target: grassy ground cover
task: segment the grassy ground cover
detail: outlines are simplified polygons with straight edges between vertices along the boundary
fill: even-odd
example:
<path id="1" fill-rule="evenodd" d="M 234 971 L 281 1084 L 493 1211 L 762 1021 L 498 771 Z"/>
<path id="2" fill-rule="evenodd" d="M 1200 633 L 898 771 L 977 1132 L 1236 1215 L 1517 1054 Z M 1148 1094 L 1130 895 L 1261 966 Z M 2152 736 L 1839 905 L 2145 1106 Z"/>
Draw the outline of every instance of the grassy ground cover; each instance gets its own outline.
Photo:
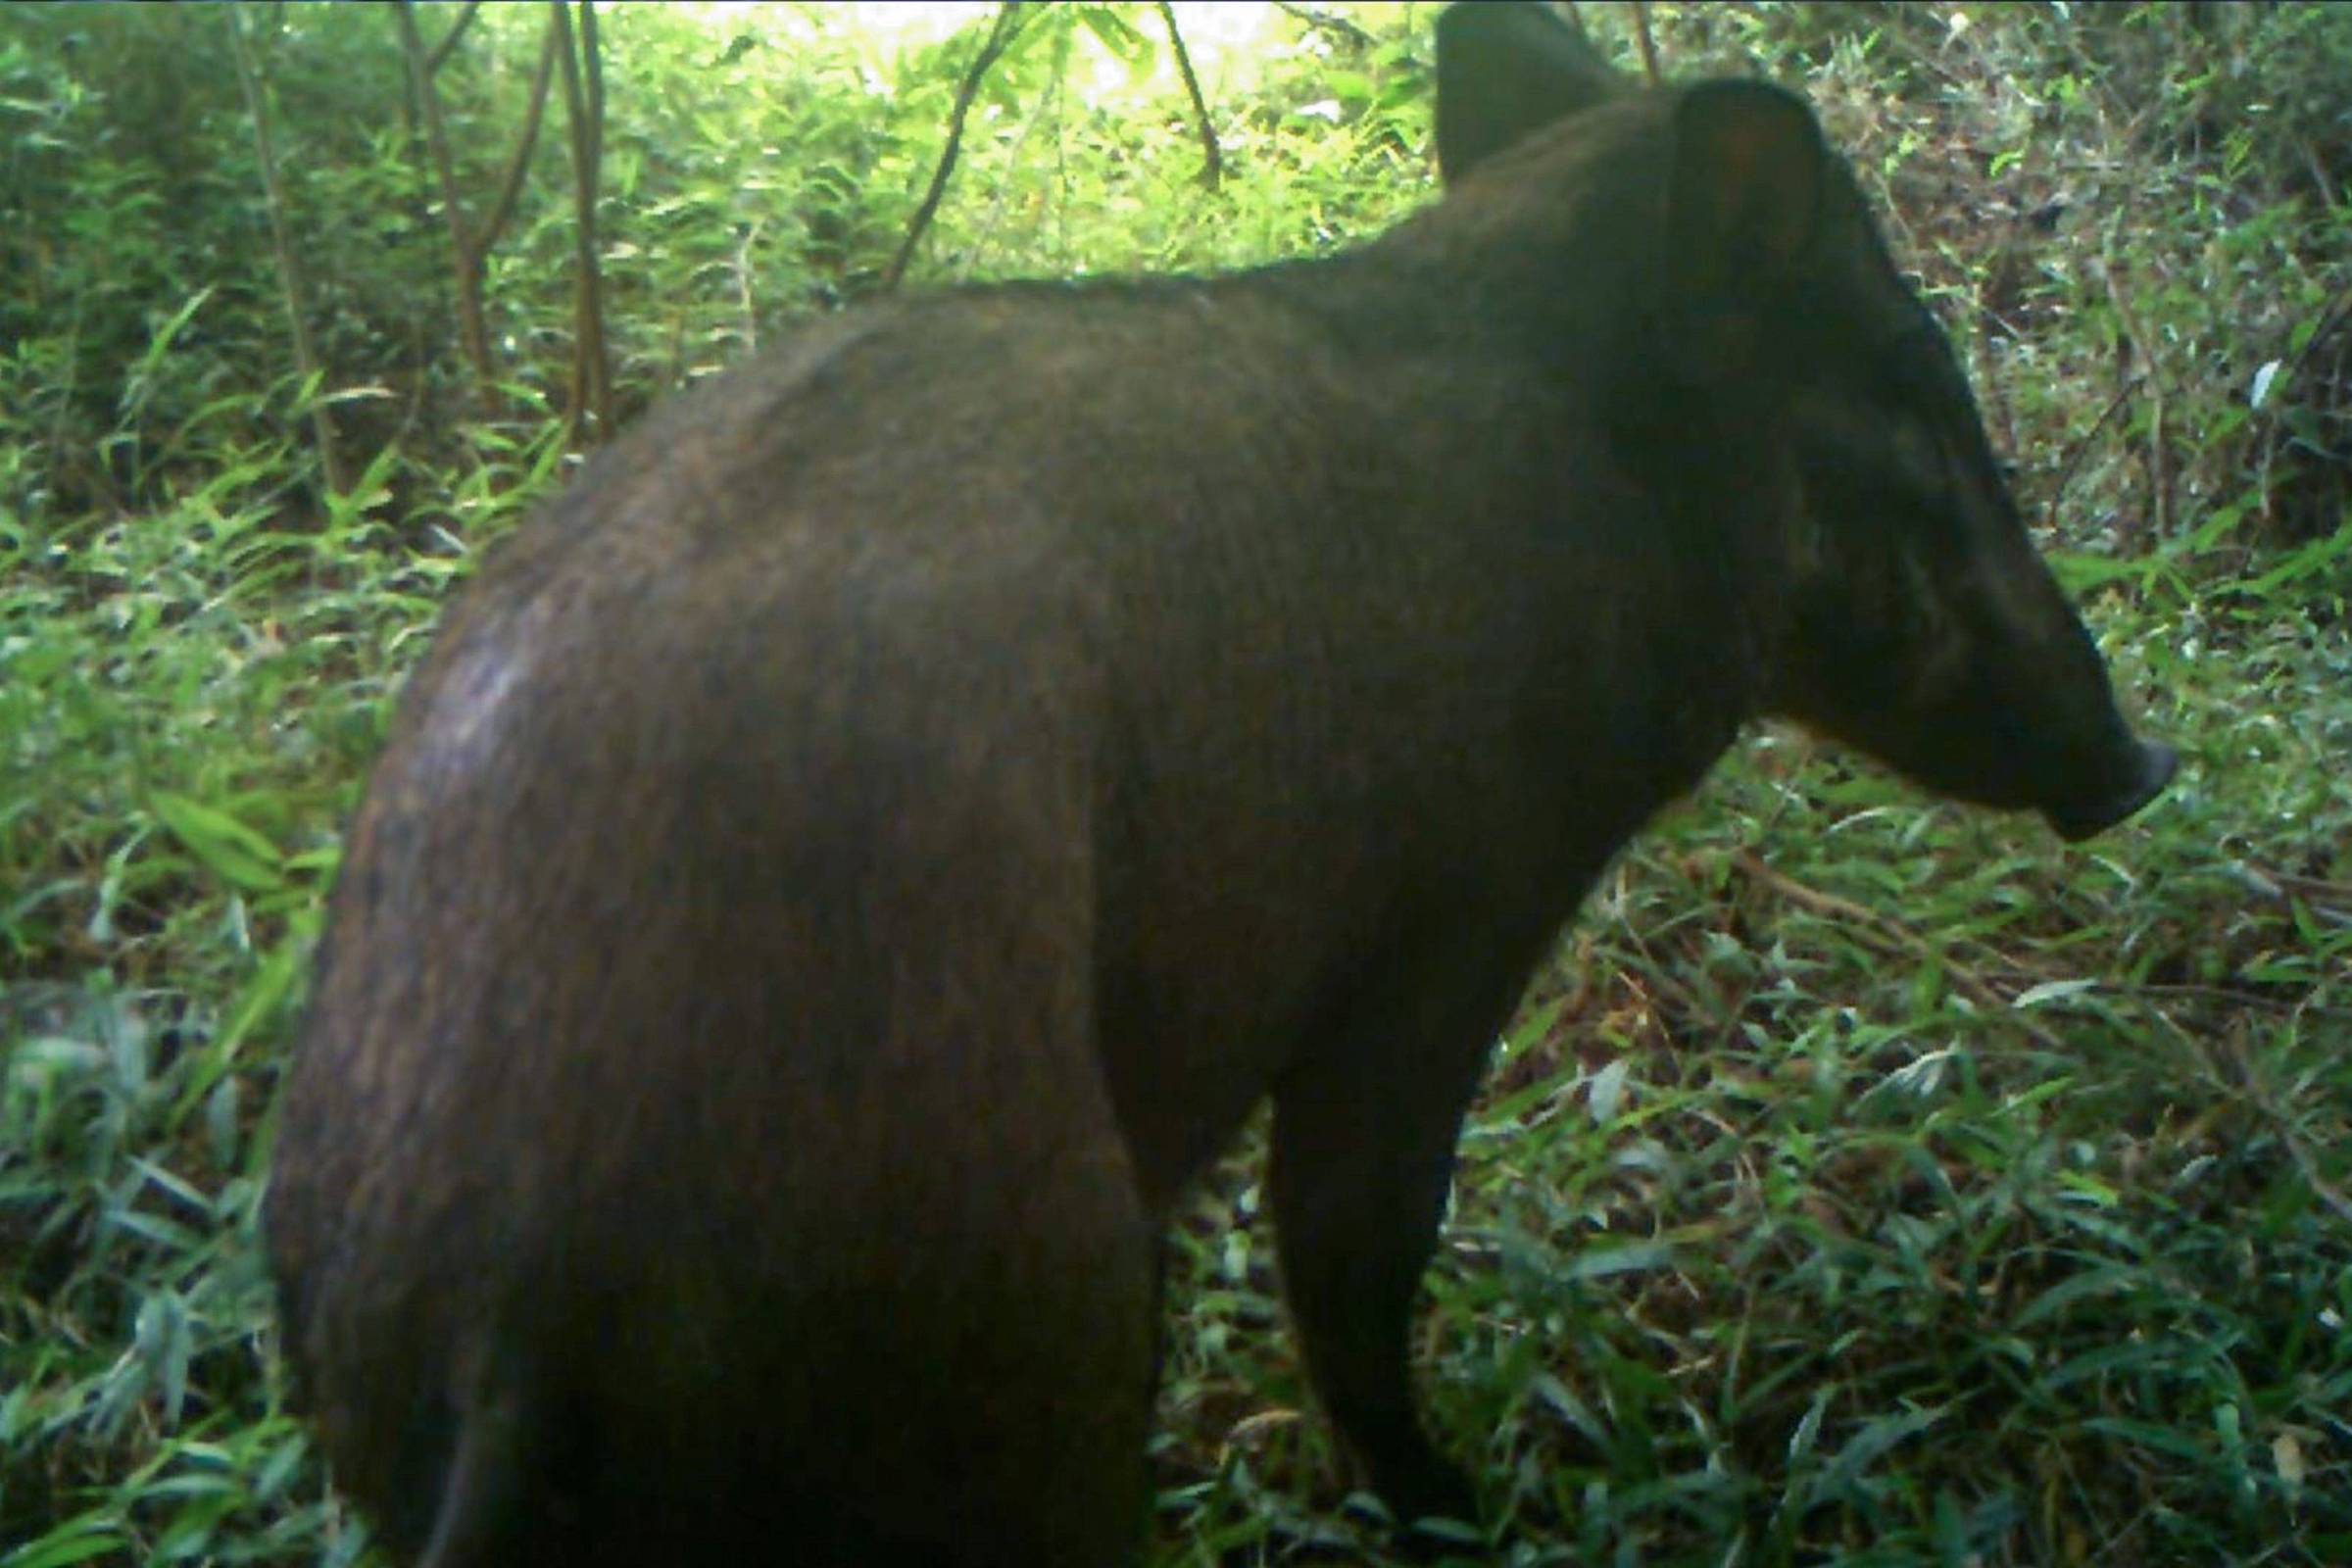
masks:
<path id="1" fill-rule="evenodd" d="M 1763 731 L 1616 866 L 1537 982 L 1472 1120 L 1421 1343 L 1431 1417 L 1492 1486 L 1510 1562 L 2132 1564 L 2352 1562 L 2352 537 L 2339 471 L 2352 148 L 2341 113 L 2352 30 L 2335 8 L 1650 8 L 1669 70 L 1748 60 L 1815 94 L 1975 367 L 1993 432 L 2136 708 L 2186 759 L 2175 790 L 2136 823 L 2072 849 L 2035 823 L 1941 806 L 1792 732 Z M 561 150 L 543 148 L 520 223 L 490 269 L 514 412 L 474 420 L 451 335 L 438 227 L 401 128 L 398 51 L 383 22 L 297 7 L 260 39 L 339 411 L 363 480 L 321 499 L 273 294 L 249 135 L 219 15 L 11 8 L 0 33 L 0 1568 L 93 1562 L 353 1562 L 367 1553 L 288 1409 L 253 1231 L 275 1087 L 340 820 L 447 591 L 564 470 L 556 423 L 567 307 Z M 1321 29 L 1286 24 L 1206 70 L 1228 173 L 1211 192 L 1150 7 L 1061 13 L 1004 66 L 915 279 L 1229 265 L 1340 244 L 1426 199 L 1426 7 L 1366 8 Z M 970 35 L 884 48 L 793 11 L 706 25 L 659 7 L 608 15 L 610 307 L 625 398 L 639 405 L 870 286 L 920 191 Z M 1176 1232 L 1154 1562 L 1380 1561 L 1282 1332 L 1253 1139 L 1206 1181 Z M 518 119 L 534 22 L 484 17 L 449 90 L 484 181 Z M 1584 8 L 1629 60 L 1623 8 Z"/>

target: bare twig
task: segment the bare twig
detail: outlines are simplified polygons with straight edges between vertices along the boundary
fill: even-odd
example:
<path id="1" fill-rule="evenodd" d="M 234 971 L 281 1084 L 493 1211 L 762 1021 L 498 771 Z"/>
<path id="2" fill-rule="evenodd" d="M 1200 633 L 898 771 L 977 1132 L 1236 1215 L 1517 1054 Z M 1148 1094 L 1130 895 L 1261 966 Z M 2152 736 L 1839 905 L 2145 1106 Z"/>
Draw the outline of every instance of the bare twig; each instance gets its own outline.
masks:
<path id="1" fill-rule="evenodd" d="M 1633 0 L 1630 7 L 1634 16 L 1636 34 L 1647 83 L 1654 88 L 1662 84 L 1662 74 L 1648 15 L 1648 7 L 1644 0 Z"/>
<path id="2" fill-rule="evenodd" d="M 952 112 L 948 138 L 925 194 L 910 221 L 898 251 L 879 285 L 881 292 L 893 292 L 899 285 L 916 248 L 935 216 L 958 155 L 966 117 L 986 73 L 1018 33 L 1022 0 L 1005 0 L 967 70 Z"/>
<path id="3" fill-rule="evenodd" d="M 2341 1220 L 2352 1224 L 2352 1202 L 2323 1176 L 2304 1140 L 2265 1099 L 2257 1098 L 2255 1103 L 2268 1119 L 2314 1195 Z"/>
<path id="4" fill-rule="evenodd" d="M 424 65 L 425 73 L 429 75 L 436 73 L 452 52 L 480 10 L 482 0 L 467 0 L 459 16 L 446 34 L 426 55 Z"/>
<path id="5" fill-rule="evenodd" d="M 2132 994 L 2202 1000 L 2224 1005 L 2237 1011 L 2260 1009 L 2275 1012 L 2302 1012 L 2332 1020 L 2352 1020 L 2352 1009 L 2320 1006 L 2299 999 L 2267 996 L 2223 986 L 2191 983 L 2143 982 L 2129 988 Z"/>
<path id="6" fill-rule="evenodd" d="M 1221 180 L 1221 150 L 1211 119 L 1187 49 L 1182 38 L 1170 0 L 1158 0 L 1157 9 L 1169 37 L 1173 54 L 1192 105 L 1204 154 L 1202 182 L 1213 189 Z"/>
<path id="7" fill-rule="evenodd" d="M 297 371 L 306 385 L 315 385 L 309 410 L 326 490 L 340 497 L 349 490 L 331 414 L 316 383 L 321 372 L 307 322 L 304 288 L 298 261 L 289 238 L 284 210 L 285 203 L 270 135 L 266 97 L 261 88 L 244 28 L 244 10 L 231 6 L 226 12 L 237 73 L 250 115 L 283 305 L 286 312 Z"/>
<path id="8" fill-rule="evenodd" d="M 2097 437 L 2145 378 L 2145 371 L 2132 375 L 2114 395 L 2089 429 L 2075 441 L 2062 461 L 2048 496 L 2047 510 L 2054 520 L 2060 501 L 2076 470 Z"/>
<path id="9" fill-rule="evenodd" d="M 2352 284 L 2348 284 L 2324 312 L 2303 345 L 2288 363 L 2289 371 L 2299 371 L 2318 348 L 2331 340 L 2346 317 L 2352 314 Z"/>
<path id="10" fill-rule="evenodd" d="M 2331 924 L 2352 925 L 2352 885 L 2298 875 L 2234 860 L 2230 866 L 2239 885 L 2272 900 L 2292 906 L 2300 899 L 2313 915 Z M 2325 901 L 2341 901 L 2343 907 Z"/>
<path id="11" fill-rule="evenodd" d="M 581 31 L 591 139 L 588 150 L 590 158 L 591 184 L 601 184 L 602 134 L 605 122 L 605 97 L 598 27 L 593 0 L 583 0 L 581 7 Z"/>
<path id="12" fill-rule="evenodd" d="M 2160 541 L 2172 538 L 2173 483 L 2162 378 L 2145 337 L 2119 282 L 2111 260 L 2102 270 L 2104 283 L 2126 344 L 2142 368 L 2150 402 L 2150 416 L 2145 461 L 2151 491 L 2150 538 Z"/>
<path id="13" fill-rule="evenodd" d="M 2064 1042 L 2049 1029 L 2014 1007 L 2009 1000 L 1977 973 L 1895 919 L 1799 882 L 1768 866 L 1751 852 L 1738 851 L 1731 858 L 1732 866 L 1789 901 L 1861 929 L 1862 938 L 1884 949 L 1891 947 L 1937 961 L 1952 986 L 1975 1003 L 2001 1015 L 2043 1046 L 2054 1051 L 2066 1050 Z"/>
<path id="14" fill-rule="evenodd" d="M 2352 1224 L 2352 1201 L 2325 1177 L 2301 1133 L 2271 1094 L 2237 1045 L 2227 1039 L 2217 1042 L 2205 1035 L 2192 1033 L 2165 1018 L 2183 1043 L 2209 1062 L 2208 1078 L 2224 1097 L 2249 1107 L 2274 1132 L 2314 1196 L 2341 1220 Z M 2233 1072 L 2212 1071 L 2210 1065 L 2216 1048 L 2228 1053 Z"/>
<path id="15" fill-rule="evenodd" d="M 733 256 L 732 265 L 737 294 L 737 305 L 741 315 L 747 351 L 759 348 L 759 323 L 753 288 L 754 256 L 766 220 L 762 216 L 748 224 Z"/>
<path id="16" fill-rule="evenodd" d="M 588 172 L 585 181 L 592 228 L 596 192 L 601 190 L 602 146 L 605 118 L 605 97 L 600 40 L 594 0 L 581 0 L 581 38 L 588 114 L 586 145 Z M 599 442 L 610 440 L 614 432 L 610 356 L 601 310 L 601 263 L 593 318 L 593 346 L 592 357 Z"/>
<path id="17" fill-rule="evenodd" d="M 2289 387 L 2297 380 L 2314 352 L 2331 343 L 2347 312 L 2352 310 L 2352 287 L 2346 287 L 2324 311 L 2300 348 L 2282 362 Z M 2262 514 L 2266 521 L 2276 522 L 2275 494 L 2271 473 L 2281 450 L 2283 430 L 2279 423 L 2273 422 L 2260 443 L 2256 477 Z"/>
<path id="18" fill-rule="evenodd" d="M 1980 86 L 1938 60 L 1925 48 L 1907 30 L 1889 25 L 1880 36 L 1894 47 L 1906 60 L 1937 77 L 1947 85 L 1966 93 L 1982 91 Z"/>
<path id="19" fill-rule="evenodd" d="M 1983 306 L 1980 292 L 1980 307 L 1975 313 L 1983 373 L 1978 379 L 1984 402 L 1989 404 L 1993 422 L 1999 431 L 2002 451 L 2014 462 L 2018 448 L 2017 428 L 2013 409 L 2006 390 L 1994 328 L 1997 319 L 1992 312 Z M 2011 332 L 2013 342 L 2018 334 Z"/>
<path id="20" fill-rule="evenodd" d="M 458 190 L 452 154 L 432 74 L 458 28 L 433 51 L 425 49 L 416 24 L 415 0 L 406 0 L 394 9 L 449 233 L 461 340 L 475 376 L 478 396 L 485 415 L 495 416 L 502 405 L 490 350 L 482 289 L 486 254 L 513 215 L 529 159 L 539 133 L 559 37 L 552 23 L 543 44 L 521 133 L 507 166 L 492 212 L 478 230 L 469 225 Z"/>
<path id="21" fill-rule="evenodd" d="M 551 0 L 551 22 L 564 74 L 571 158 L 575 180 L 575 340 L 565 423 L 576 438 L 583 413 L 593 411 L 598 441 L 609 440 L 612 433 L 610 377 L 601 310 L 601 276 L 596 236 L 596 206 L 601 155 L 601 68 L 595 59 L 596 43 L 591 0 L 582 0 L 583 23 L 579 47 L 574 50 L 568 0 Z"/>
<path id="22" fill-rule="evenodd" d="M 2311 178 L 2325 208 L 2332 208 L 2338 205 L 2338 197 L 2331 180 L 2308 138 L 2297 138 L 2296 146 L 2303 159 L 2305 170 Z"/>
<path id="23" fill-rule="evenodd" d="M 2352 883 L 2334 881 L 2267 869 L 2265 874 L 2280 886 L 2300 892 L 2314 898 L 2340 899 L 2352 906 Z"/>
<path id="24" fill-rule="evenodd" d="M 559 39 L 552 24 L 544 38 L 526 110 L 524 123 L 505 171 L 491 213 L 483 222 L 477 248 L 483 252 L 512 219 L 542 123 Z"/>
<path id="25" fill-rule="evenodd" d="M 1347 17 L 1293 0 L 1275 0 L 1276 7 L 1311 30 L 1328 32 L 1337 35 L 1355 48 L 1366 48 L 1377 40 L 1369 31 Z"/>

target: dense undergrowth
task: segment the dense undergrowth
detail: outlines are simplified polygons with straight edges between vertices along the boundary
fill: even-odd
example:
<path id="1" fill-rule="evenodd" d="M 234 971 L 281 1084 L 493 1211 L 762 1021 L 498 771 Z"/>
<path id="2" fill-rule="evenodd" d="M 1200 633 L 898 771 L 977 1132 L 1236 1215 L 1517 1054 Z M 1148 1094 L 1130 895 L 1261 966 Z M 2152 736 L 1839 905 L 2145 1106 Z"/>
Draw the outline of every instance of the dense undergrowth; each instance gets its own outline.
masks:
<path id="1" fill-rule="evenodd" d="M 1814 94 L 1973 364 L 1993 433 L 2136 708 L 2187 760 L 2174 791 L 2133 825 L 2069 849 L 2036 824 L 1937 804 L 1796 734 L 1765 731 L 1631 851 L 1559 942 L 1474 1114 L 1420 1343 L 1432 1419 L 1492 1489 L 1509 1561 L 2125 1564 L 2352 1561 L 2352 523 L 2347 514 L 2352 13 L 2339 8 L 1654 7 L 1651 18 L 1669 71 L 1756 66 Z M 89 1562 L 351 1562 L 367 1553 L 289 1412 L 252 1231 L 273 1093 L 341 817 L 445 594 L 567 466 L 558 420 L 570 324 L 565 165 L 551 134 L 486 279 L 508 407 L 480 418 L 452 335 L 443 232 L 403 115 L 398 41 L 374 8 L 249 8 L 324 373 L 309 386 L 290 369 L 252 139 L 220 11 L 11 7 L 0 30 L 0 1568 Z M 1059 13 L 997 72 L 913 280 L 1230 266 L 1341 245 L 1427 199 L 1427 8 L 1362 8 L 1348 26 L 1285 24 L 1206 69 L 1226 175 L 1212 191 L 1150 7 Z M 607 11 L 606 302 L 625 410 L 873 288 L 923 188 L 972 33 L 891 51 L 822 15 Z M 1377 1560 L 1285 1335 L 1250 1149 L 1218 1167 L 1177 1229 L 1154 1561 Z M 466 180 L 486 192 L 517 121 L 537 21 L 491 7 L 443 77 Z M 326 496 L 305 419 L 328 398 L 360 480 Z M 1630 63 L 1626 7 L 1584 9 Z"/>

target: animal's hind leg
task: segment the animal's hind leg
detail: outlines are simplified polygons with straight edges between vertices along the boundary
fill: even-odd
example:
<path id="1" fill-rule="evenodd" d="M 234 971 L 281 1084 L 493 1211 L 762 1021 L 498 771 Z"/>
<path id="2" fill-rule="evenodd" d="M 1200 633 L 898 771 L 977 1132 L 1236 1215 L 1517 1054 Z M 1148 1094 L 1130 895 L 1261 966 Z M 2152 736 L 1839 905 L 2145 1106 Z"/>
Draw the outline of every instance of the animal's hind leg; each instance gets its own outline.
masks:
<path id="1" fill-rule="evenodd" d="M 1132 1560 L 1149 1518 L 1147 1447 L 1153 1403 L 1159 1326 L 1155 1237 L 1128 1188 L 1116 1194 L 1063 1194 L 1062 1214 L 1081 1204 L 1101 1210 L 1032 1257 L 1040 1272 L 1036 1309 L 1004 1322 L 998 1344 L 982 1353 L 1001 1354 L 1030 1371 L 1010 1381 L 1018 1394 L 985 1416 L 972 1436 L 979 1474 L 974 1513 L 997 1542 L 956 1561 L 1102 1568 Z"/>
<path id="2" fill-rule="evenodd" d="M 1461 1118 L 1510 999 L 1487 962 L 1448 964 L 1440 954 L 1430 961 L 1399 964 L 1354 1002 L 1348 1024 L 1289 1072 L 1276 1090 L 1271 1183 L 1286 1294 L 1317 1393 L 1346 1443 L 1400 1523 L 1428 1516 L 1476 1520 L 1476 1495 L 1464 1472 L 1437 1452 L 1417 1417 L 1407 1359 L 1409 1316 L 1442 1221 Z"/>

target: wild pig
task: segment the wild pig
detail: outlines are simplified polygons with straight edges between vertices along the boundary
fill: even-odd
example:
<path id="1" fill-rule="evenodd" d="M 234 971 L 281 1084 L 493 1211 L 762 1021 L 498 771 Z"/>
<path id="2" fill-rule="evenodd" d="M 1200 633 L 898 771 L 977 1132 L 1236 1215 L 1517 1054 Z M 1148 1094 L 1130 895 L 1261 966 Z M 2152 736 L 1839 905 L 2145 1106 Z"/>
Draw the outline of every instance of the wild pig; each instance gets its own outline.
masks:
<path id="1" fill-rule="evenodd" d="M 2163 787 L 2173 758 L 2127 729 L 2094 648 L 2021 529 L 1946 339 L 1891 266 L 1857 187 L 1799 99 L 1744 80 L 1636 91 L 1543 7 L 1480 4 L 1439 23 L 1440 204 L 1349 254 L 1222 277 L 971 289 L 844 316 L 650 416 L 484 567 L 420 667 L 354 825 L 289 1085 L 267 1217 L 289 1349 L 336 1475 L 402 1559 L 433 1563 L 1106 1564 L 1131 1557 L 1147 1508 L 1160 1226 L 1174 1196 L 1264 1096 L 1275 1102 L 1271 1189 L 1287 1293 L 1314 1386 L 1351 1452 L 1399 1516 L 1474 1514 L 1475 1491 L 1419 1427 L 1406 1371 L 1407 1315 L 1439 1226 L 1459 1117 L 1531 968 L 1608 858 L 1759 714 L 1792 715 L 1964 800 L 2041 810 L 2071 836 L 2122 819 Z"/>

